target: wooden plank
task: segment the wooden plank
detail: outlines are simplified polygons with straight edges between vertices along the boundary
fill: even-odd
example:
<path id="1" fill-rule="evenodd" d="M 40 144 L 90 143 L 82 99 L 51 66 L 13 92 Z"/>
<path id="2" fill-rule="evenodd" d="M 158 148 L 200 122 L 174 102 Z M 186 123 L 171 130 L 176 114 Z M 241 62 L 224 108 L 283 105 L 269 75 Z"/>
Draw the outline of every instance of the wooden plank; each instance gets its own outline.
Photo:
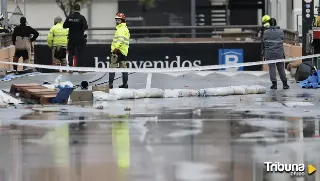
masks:
<path id="1" fill-rule="evenodd" d="M 29 94 L 32 95 L 29 97 L 33 98 L 32 97 L 39 99 L 43 96 L 56 97 L 57 93 L 51 92 L 43 92 L 39 93 L 33 93 Z"/>
<path id="2" fill-rule="evenodd" d="M 23 86 L 17 86 L 22 84 L 12 84 L 10 91 L 10 93 L 14 93 L 12 94 L 23 91 L 24 89 L 33 88 L 43 89 L 47 87 L 42 86 L 38 84 L 23 84 Z"/>
<path id="3" fill-rule="evenodd" d="M 26 92 L 34 93 L 43 92 L 57 92 L 57 91 L 53 89 L 49 89 L 45 88 L 47 89 L 26 89 Z"/>
<path id="4" fill-rule="evenodd" d="M 25 91 L 29 89 L 48 89 L 46 87 L 40 86 L 38 87 L 35 86 L 31 87 L 20 87 L 16 88 L 17 93 L 18 92 L 22 92 Z"/>
<path id="5" fill-rule="evenodd" d="M 41 95 L 55 95 L 58 93 L 56 92 L 35 92 L 37 93 L 33 93 L 31 94 L 38 95 L 40 96 Z"/>
<path id="6" fill-rule="evenodd" d="M 30 83 L 32 84 L 12 84 L 13 87 L 21 87 L 34 86 L 42 86 L 40 84 L 32 83 L 34 84 Z"/>
<path id="7" fill-rule="evenodd" d="M 48 98 L 55 98 L 56 96 L 56 94 L 49 94 L 47 95 L 43 95 L 39 97 Z"/>
<path id="8" fill-rule="evenodd" d="M 51 99 L 55 98 L 57 96 L 55 95 L 44 95 L 40 96 L 40 104 L 51 104 Z"/>
<path id="9" fill-rule="evenodd" d="M 57 93 L 58 92 L 54 92 L 50 91 L 51 92 L 26 92 L 25 95 L 26 98 L 30 98 L 31 100 L 31 98 L 40 99 L 41 96 L 46 95 L 56 95 Z"/>

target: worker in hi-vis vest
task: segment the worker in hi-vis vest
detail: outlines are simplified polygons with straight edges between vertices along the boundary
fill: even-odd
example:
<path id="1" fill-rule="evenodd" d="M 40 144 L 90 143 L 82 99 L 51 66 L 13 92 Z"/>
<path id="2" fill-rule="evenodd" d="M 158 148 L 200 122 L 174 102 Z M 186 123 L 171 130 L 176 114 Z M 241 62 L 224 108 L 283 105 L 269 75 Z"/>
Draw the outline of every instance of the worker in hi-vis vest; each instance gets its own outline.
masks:
<path id="1" fill-rule="evenodd" d="M 129 45 L 130 33 L 126 24 L 126 18 L 124 14 L 122 13 L 117 13 L 115 18 L 116 22 L 116 29 L 117 29 L 114 36 L 113 41 L 111 45 L 111 57 L 110 68 L 118 68 L 116 67 L 123 68 L 127 68 L 126 62 L 129 48 Z M 122 82 L 123 84 L 118 88 L 128 88 L 128 73 L 126 72 L 122 72 Z M 109 88 L 112 89 L 113 87 L 113 82 L 115 77 L 115 73 L 109 73 Z"/>
<path id="2" fill-rule="evenodd" d="M 47 36 L 47 43 L 50 49 L 51 47 L 52 49 L 52 55 L 53 65 L 56 65 L 67 66 L 67 62 L 66 58 L 68 41 L 68 37 L 69 29 L 67 29 L 63 28 L 62 19 L 62 18 L 58 16 L 59 17 L 54 18 L 54 25 L 50 30 Z"/>

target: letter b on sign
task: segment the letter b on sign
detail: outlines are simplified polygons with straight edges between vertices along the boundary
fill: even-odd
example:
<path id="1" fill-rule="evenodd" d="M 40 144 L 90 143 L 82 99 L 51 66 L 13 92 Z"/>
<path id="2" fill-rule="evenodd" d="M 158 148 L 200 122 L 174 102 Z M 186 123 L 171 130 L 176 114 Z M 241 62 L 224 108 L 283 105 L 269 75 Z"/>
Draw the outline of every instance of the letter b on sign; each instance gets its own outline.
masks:
<path id="1" fill-rule="evenodd" d="M 239 63 L 243 63 L 243 50 L 241 49 L 219 49 L 219 65 L 230 65 Z M 237 67 L 233 68 L 221 69 L 219 70 L 234 71 L 243 71 L 243 67 Z"/>

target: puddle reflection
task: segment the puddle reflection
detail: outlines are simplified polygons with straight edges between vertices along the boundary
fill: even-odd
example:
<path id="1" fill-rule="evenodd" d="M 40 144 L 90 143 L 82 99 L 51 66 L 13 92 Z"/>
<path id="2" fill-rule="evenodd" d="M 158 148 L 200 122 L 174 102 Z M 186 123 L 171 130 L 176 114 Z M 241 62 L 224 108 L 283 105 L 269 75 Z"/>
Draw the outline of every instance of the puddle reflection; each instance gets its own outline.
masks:
<path id="1" fill-rule="evenodd" d="M 235 112 L 227 108 L 214 109 L 216 108 L 202 109 L 197 110 L 189 109 L 167 110 L 162 114 L 157 114 L 150 116 L 136 115 L 123 119 L 108 118 L 101 114 L 98 120 L 87 121 L 88 114 L 51 112 L 26 114 L 22 118 L 25 122 L 13 125 L 8 129 L 0 131 L 0 140 L 1 146 L 0 159 L 2 163 L 0 167 L 1 180 L 42 181 L 51 181 L 62 180 L 66 181 L 87 180 L 103 180 L 107 178 L 111 181 L 160 180 L 166 181 L 187 180 L 197 181 L 208 180 L 236 181 L 249 180 L 265 181 L 294 180 L 285 174 L 279 175 L 265 173 L 263 162 L 277 160 L 288 163 L 311 163 L 316 165 L 320 163 L 317 156 L 320 150 L 320 142 L 312 137 L 319 134 L 319 118 L 309 117 L 290 117 L 271 114 L 267 115 L 249 114 L 242 112 Z M 44 120 L 48 117 L 52 120 L 60 120 L 67 117 L 75 119 L 73 123 L 66 124 L 62 122 L 48 121 L 41 123 L 35 120 Z"/>

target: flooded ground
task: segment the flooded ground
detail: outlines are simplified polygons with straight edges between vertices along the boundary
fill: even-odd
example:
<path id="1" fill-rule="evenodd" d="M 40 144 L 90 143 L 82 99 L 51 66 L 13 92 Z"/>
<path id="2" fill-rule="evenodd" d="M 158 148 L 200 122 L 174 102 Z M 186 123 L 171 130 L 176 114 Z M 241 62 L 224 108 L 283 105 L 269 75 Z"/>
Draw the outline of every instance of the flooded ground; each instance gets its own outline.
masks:
<path id="1" fill-rule="evenodd" d="M 317 181 L 319 177 L 319 172 L 303 177 L 292 177 L 286 173 L 266 173 L 264 162 L 274 162 L 302 164 L 310 164 L 320 169 L 320 142 L 318 138 L 319 132 L 319 120 L 320 116 L 319 105 L 320 96 L 318 90 L 309 90 L 301 89 L 291 82 L 291 90 L 283 90 L 279 81 L 279 89 L 262 95 L 251 95 L 220 97 L 164 99 L 150 99 L 128 100 L 112 102 L 82 102 L 69 105 L 51 106 L 46 109 L 51 112 L 40 112 L 32 110 L 35 105 L 21 105 L 0 110 L 1 117 L 0 138 L 0 181 L 101 181 L 219 181 L 277 181 L 296 180 Z M 204 76 L 194 75 L 171 76 L 153 75 L 152 80 L 152 87 L 163 88 L 202 88 L 219 86 L 242 85 L 250 85 L 257 84 L 269 87 L 268 75 L 258 77 L 250 75 L 233 76 L 213 75 Z M 37 76 L 1 83 L 0 87 L 7 90 L 13 82 L 20 82 L 40 83 L 45 80 L 52 80 L 57 75 L 45 74 L 41 78 Z M 145 88 L 146 75 L 138 74 L 130 77 L 130 85 L 135 88 Z M 65 79 L 75 82 L 94 79 L 92 75 L 83 74 L 76 76 L 64 75 Z"/>

